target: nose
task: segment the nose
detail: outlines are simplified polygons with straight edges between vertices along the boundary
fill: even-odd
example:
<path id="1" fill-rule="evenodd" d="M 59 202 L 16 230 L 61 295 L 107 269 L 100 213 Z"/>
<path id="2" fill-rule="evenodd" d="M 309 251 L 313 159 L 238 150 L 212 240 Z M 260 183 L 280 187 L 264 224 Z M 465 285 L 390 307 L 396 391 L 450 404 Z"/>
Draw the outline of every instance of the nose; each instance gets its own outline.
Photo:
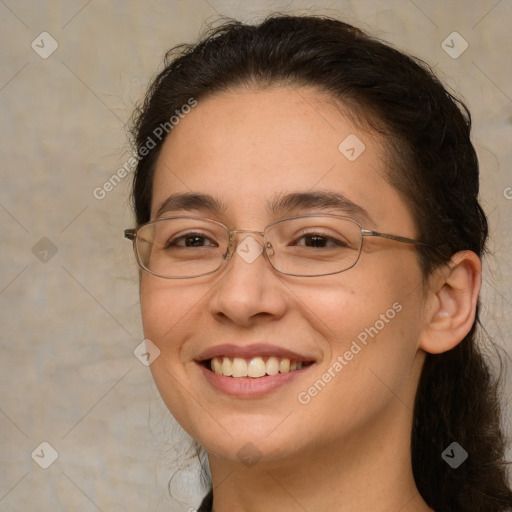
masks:
<path id="1" fill-rule="evenodd" d="M 211 314 L 219 319 L 230 320 L 238 325 L 249 326 L 259 318 L 275 319 L 281 317 L 286 309 L 286 302 L 283 289 L 280 285 L 280 278 L 264 254 L 262 233 L 253 231 L 236 231 L 230 244 L 227 267 L 223 270 L 214 285 L 214 289 L 209 302 Z M 272 255 L 272 245 L 267 248 Z"/>

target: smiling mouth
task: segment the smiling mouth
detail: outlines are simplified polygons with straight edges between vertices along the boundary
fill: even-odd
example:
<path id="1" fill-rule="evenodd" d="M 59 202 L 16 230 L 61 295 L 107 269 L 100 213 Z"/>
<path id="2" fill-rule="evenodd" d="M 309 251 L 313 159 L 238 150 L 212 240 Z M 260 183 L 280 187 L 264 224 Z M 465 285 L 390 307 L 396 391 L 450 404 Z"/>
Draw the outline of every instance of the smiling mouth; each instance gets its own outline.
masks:
<path id="1" fill-rule="evenodd" d="M 235 378 L 242 378 L 247 377 L 254 378 L 258 378 L 288 373 L 302 369 L 313 364 L 313 361 L 294 360 L 289 358 L 281 358 L 273 356 L 265 357 L 258 356 L 253 358 L 225 357 L 215 357 L 203 362 L 206 368 L 218 375 Z"/>

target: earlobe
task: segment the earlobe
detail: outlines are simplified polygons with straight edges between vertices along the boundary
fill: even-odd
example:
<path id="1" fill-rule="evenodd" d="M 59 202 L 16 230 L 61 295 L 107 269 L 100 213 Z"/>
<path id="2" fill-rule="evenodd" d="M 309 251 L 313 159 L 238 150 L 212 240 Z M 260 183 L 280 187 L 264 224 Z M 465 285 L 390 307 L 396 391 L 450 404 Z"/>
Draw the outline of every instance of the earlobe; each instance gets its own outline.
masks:
<path id="1" fill-rule="evenodd" d="M 480 258 L 473 251 L 462 251 L 454 254 L 449 263 L 436 271 L 432 277 L 425 310 L 424 327 L 421 333 L 419 346 L 427 352 L 435 354 L 445 352 L 451 349 L 461 342 L 470 330 L 474 322 L 481 284 L 482 267 Z"/>

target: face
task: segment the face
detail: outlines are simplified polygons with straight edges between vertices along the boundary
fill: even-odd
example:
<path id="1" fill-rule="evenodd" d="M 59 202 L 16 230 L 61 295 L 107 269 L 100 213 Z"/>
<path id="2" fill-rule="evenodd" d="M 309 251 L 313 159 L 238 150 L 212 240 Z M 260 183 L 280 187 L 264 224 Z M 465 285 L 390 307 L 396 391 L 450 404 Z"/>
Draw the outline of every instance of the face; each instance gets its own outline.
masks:
<path id="1" fill-rule="evenodd" d="M 166 279 L 143 272 L 141 278 L 141 302 L 144 333 L 161 351 L 150 367 L 164 402 L 186 431 L 216 457 L 236 461 L 251 449 L 264 462 L 287 460 L 334 447 L 359 446 L 368 439 L 407 430 L 423 356 L 418 346 L 422 309 L 422 278 L 414 246 L 382 238 L 366 237 L 358 264 L 343 273 L 318 277 L 297 277 L 278 273 L 262 253 L 251 263 L 234 251 L 230 260 L 215 274 L 189 279 Z M 416 234 L 412 216 L 397 192 L 385 180 L 386 161 L 380 137 L 351 123 L 329 99 L 314 89 L 279 88 L 263 90 L 236 90 L 204 99 L 175 127 L 163 145 L 155 171 L 152 204 L 152 220 L 171 193 L 205 193 L 221 201 L 225 208 L 216 212 L 200 208 L 163 212 L 162 217 L 182 214 L 208 218 L 224 223 L 228 228 L 260 231 L 280 218 L 308 213 L 326 213 L 353 217 L 368 229 L 414 238 Z M 260 356 L 265 364 L 272 355 L 283 368 L 283 373 L 256 378 L 214 375 L 207 360 L 213 356 L 240 357 L 248 362 Z M 266 204 L 289 193 L 333 192 L 341 194 L 358 207 L 326 205 L 270 213 Z M 286 373 L 287 359 L 303 361 L 303 368 Z M 262 245 L 262 237 L 245 233 L 235 236 L 240 245 L 250 236 Z"/>

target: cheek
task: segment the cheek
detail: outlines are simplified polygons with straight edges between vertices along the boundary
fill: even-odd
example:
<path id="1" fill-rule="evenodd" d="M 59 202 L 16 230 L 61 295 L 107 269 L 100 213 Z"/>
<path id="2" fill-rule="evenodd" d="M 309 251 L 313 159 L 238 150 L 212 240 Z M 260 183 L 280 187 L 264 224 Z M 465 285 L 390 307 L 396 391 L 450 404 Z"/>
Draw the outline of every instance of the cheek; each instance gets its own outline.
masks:
<path id="1" fill-rule="evenodd" d="M 188 316 L 194 313 L 196 305 L 201 301 L 191 290 L 190 286 L 185 290 L 175 283 L 170 283 L 165 280 L 151 276 L 144 276 L 141 281 L 140 294 L 141 313 L 144 335 L 145 339 L 151 340 L 158 348 L 160 352 L 159 356 L 150 366 L 155 382 L 168 406 L 175 400 L 176 386 L 170 384 L 169 379 L 184 380 L 183 353 L 183 346 L 187 338 L 192 334 Z"/>
<path id="2" fill-rule="evenodd" d="M 141 313 L 144 335 L 158 345 L 163 340 L 180 340 L 184 333 L 183 329 L 187 321 L 187 314 L 193 314 L 195 309 L 204 298 L 205 294 L 204 287 L 202 290 L 189 284 L 185 286 L 175 282 L 171 283 L 167 280 L 147 275 L 141 279 L 140 294 Z M 174 343 L 166 343 L 163 349 L 168 349 L 170 345 L 174 347 Z"/>
<path id="3" fill-rule="evenodd" d="M 306 415 L 312 429 L 322 430 L 325 436 L 335 438 L 342 432 L 346 433 L 356 426 L 371 423 L 385 410 L 398 411 L 406 404 L 412 405 L 418 369 L 414 363 L 417 353 L 417 342 L 419 334 L 418 294 L 405 294 L 406 287 L 399 286 L 391 287 L 381 281 L 382 288 L 348 288 L 341 294 L 338 286 L 324 287 L 314 304 L 314 314 L 310 313 L 309 322 L 326 340 L 326 359 L 298 392 L 296 399 L 300 405 L 297 410 Z"/>
<path id="4" fill-rule="evenodd" d="M 358 339 L 363 343 L 385 332 L 393 332 L 394 337 L 405 329 L 405 325 L 414 325 L 413 320 L 417 320 L 419 311 L 418 282 L 416 276 L 402 268 L 402 273 L 397 269 L 384 271 L 383 266 L 365 269 L 361 266 L 360 271 L 356 268 L 351 270 L 352 274 L 342 274 L 336 279 L 332 279 L 316 289 L 309 289 L 301 298 L 302 303 L 309 305 L 311 312 L 310 319 L 331 341 L 333 348 L 342 349 L 348 340 Z M 302 310 L 307 314 L 307 307 Z"/>
<path id="5" fill-rule="evenodd" d="M 325 285 L 315 293 L 311 292 L 303 302 L 311 305 L 313 312 L 309 314 L 309 320 L 328 342 L 326 346 L 330 352 L 315 377 L 320 378 L 326 372 L 336 375 L 334 388 L 357 390 L 363 396 L 368 396 L 375 391 L 368 378 L 381 378 L 394 389 L 406 386 L 411 376 L 411 366 L 418 349 L 418 341 L 421 330 L 421 312 L 422 298 L 421 277 L 414 262 L 396 262 L 385 267 L 373 265 L 370 259 L 367 267 L 354 268 L 351 274 Z M 308 314 L 305 307 L 303 313 Z"/>
<path id="6" fill-rule="evenodd" d="M 149 367 L 156 386 L 165 404 L 176 419 L 189 434 L 193 436 L 197 434 L 192 427 L 195 423 L 192 413 L 194 407 L 182 407 L 190 401 L 191 393 L 185 384 L 187 380 L 187 369 L 182 360 L 182 346 L 191 333 L 190 322 L 187 326 L 187 315 L 195 311 L 194 306 L 200 302 L 199 297 L 193 292 L 193 288 L 189 286 L 185 290 L 178 284 L 146 275 L 141 278 L 140 295 L 141 311 L 144 334 L 145 338 L 150 340 L 161 350 L 159 355 Z"/>
<path id="7" fill-rule="evenodd" d="M 140 289 L 140 296 L 141 312 L 144 334 L 145 338 L 149 338 L 154 343 L 162 350 L 164 347 L 160 346 L 162 337 L 164 332 L 172 327 L 174 317 L 176 312 L 172 305 L 175 301 L 169 291 L 163 288 L 151 277 L 143 277 Z"/>

